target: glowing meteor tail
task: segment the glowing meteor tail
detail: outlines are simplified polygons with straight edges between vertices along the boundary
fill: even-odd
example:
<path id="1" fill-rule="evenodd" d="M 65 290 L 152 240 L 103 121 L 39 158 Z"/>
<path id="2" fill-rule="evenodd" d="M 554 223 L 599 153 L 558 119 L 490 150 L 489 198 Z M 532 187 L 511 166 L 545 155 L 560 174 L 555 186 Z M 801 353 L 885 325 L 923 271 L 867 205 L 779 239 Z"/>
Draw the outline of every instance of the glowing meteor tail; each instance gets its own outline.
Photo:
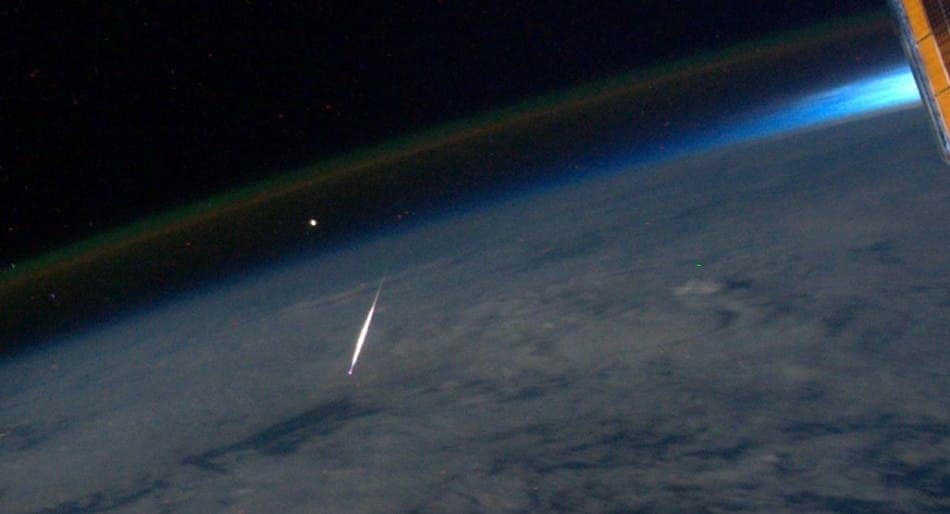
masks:
<path id="1" fill-rule="evenodd" d="M 355 366 L 366 338 L 370 326 L 385 277 L 380 281 L 380 283 L 369 311 L 359 334 L 352 359 L 348 372 L 349 375 L 352 375 Z"/>

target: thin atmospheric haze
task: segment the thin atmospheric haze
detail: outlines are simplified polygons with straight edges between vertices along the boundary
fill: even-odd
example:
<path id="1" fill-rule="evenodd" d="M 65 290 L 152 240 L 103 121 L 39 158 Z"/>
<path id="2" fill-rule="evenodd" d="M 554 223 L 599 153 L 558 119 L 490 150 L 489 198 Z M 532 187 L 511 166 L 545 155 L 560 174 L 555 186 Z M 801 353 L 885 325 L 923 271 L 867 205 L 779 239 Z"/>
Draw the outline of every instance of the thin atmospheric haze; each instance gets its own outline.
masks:
<path id="1" fill-rule="evenodd" d="M 11 75 L 0 96 L 11 130 L 0 177 L 0 513 L 404 513 L 945 512 L 950 509 L 950 380 L 946 344 L 950 337 L 950 165 L 944 160 L 942 25 L 931 22 L 943 2 L 843 0 L 828 4 L 760 2 L 616 2 L 496 3 L 436 0 L 371 8 L 339 2 L 92 8 L 76 15 L 22 3 L 5 8 L 13 40 L 3 58 Z"/>

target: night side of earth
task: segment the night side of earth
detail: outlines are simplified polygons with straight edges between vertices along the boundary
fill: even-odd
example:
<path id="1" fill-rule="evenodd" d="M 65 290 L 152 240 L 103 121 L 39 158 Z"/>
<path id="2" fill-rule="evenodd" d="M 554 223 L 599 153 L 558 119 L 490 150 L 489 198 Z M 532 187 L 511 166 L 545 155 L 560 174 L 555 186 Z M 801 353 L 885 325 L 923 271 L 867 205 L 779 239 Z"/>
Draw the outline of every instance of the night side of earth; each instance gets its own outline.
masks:
<path id="1" fill-rule="evenodd" d="M 662 512 L 747 510 L 777 512 L 941 512 L 947 510 L 948 380 L 944 345 L 949 332 L 950 282 L 946 271 L 950 178 L 933 145 L 923 108 L 915 107 L 701 153 L 444 217 L 251 276 L 24 354 L 0 367 L 0 509 L 6 512 L 206 512 L 212 510 L 310 512 L 315 504 L 326 512 Z M 345 374 L 352 342 L 383 272 L 387 277 L 363 356 L 353 376 Z"/>

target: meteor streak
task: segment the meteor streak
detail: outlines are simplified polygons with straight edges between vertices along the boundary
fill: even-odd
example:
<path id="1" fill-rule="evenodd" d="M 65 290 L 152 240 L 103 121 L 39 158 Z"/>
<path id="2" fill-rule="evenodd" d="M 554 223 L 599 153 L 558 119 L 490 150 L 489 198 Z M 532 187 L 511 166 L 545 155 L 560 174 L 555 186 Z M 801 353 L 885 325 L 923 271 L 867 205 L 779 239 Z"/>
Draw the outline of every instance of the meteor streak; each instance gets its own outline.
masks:
<path id="1" fill-rule="evenodd" d="M 385 277 L 381 281 L 374 298 L 358 337 L 348 374 L 352 375 L 353 371 L 358 359 L 361 350 L 366 338 L 374 313 Z"/>

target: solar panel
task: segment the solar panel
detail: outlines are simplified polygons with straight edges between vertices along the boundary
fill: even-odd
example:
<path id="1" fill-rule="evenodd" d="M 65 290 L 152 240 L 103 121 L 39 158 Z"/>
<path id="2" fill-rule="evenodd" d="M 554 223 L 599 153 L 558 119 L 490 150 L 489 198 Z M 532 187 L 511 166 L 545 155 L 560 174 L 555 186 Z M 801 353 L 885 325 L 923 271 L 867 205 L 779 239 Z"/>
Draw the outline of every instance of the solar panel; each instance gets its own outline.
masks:
<path id="1" fill-rule="evenodd" d="M 943 152 L 944 159 L 950 162 L 950 76 L 947 71 L 950 66 L 950 0 L 891 0 L 891 4 L 899 23 L 904 48 L 908 56 L 922 96 L 932 118 Z"/>

